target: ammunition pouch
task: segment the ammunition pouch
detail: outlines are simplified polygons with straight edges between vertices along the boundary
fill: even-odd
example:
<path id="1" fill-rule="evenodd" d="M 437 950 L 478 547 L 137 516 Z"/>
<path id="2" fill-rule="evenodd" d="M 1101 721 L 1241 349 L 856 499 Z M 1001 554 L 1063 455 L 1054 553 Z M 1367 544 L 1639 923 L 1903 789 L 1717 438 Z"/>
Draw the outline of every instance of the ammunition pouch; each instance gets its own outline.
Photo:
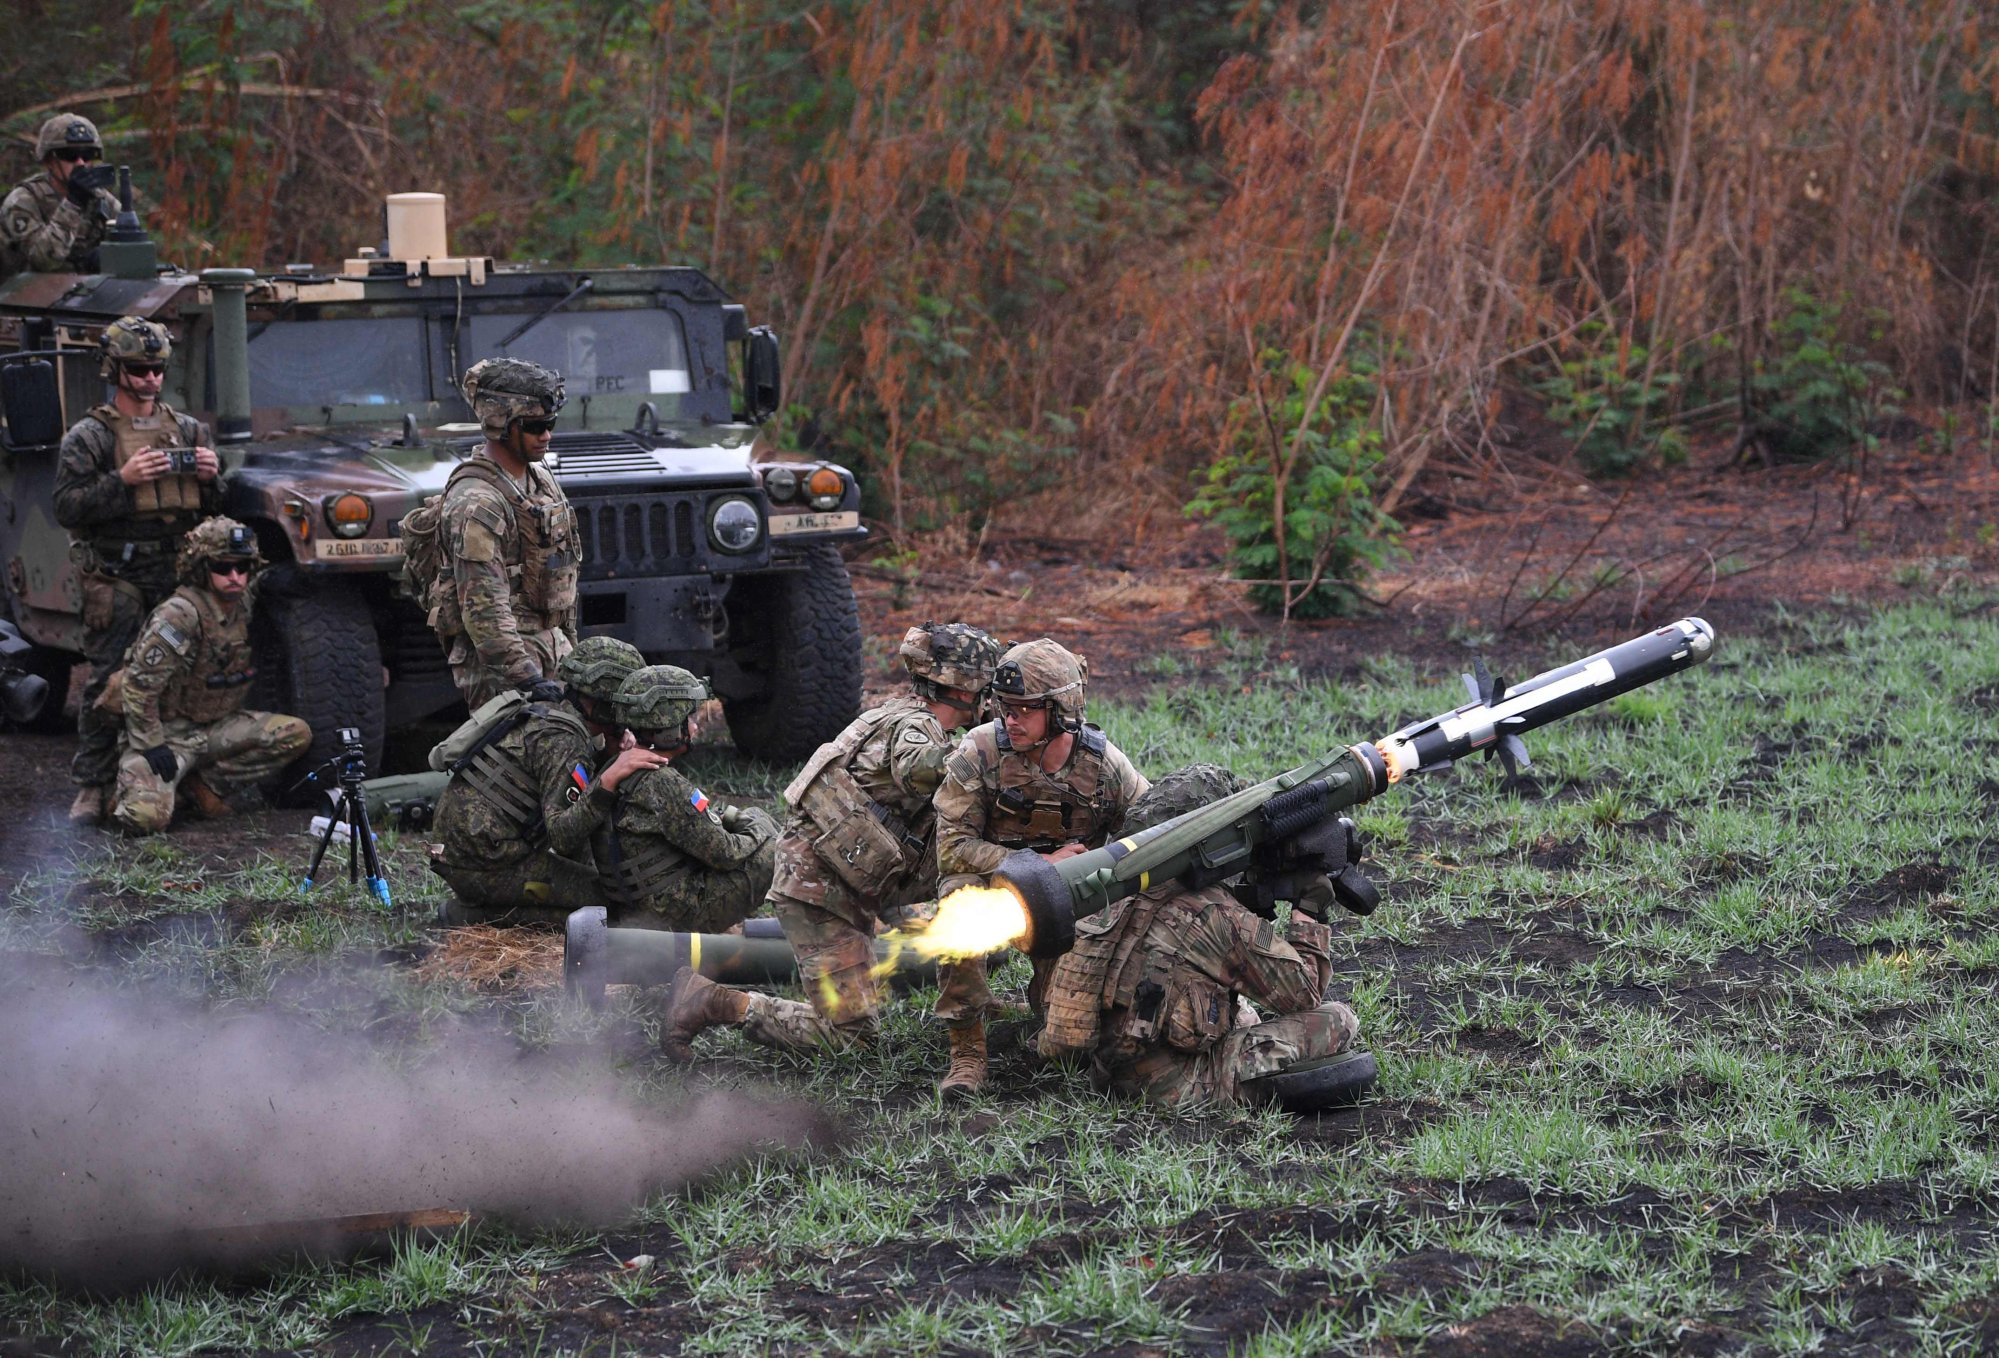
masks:
<path id="1" fill-rule="evenodd" d="M 845 884 L 864 897 L 879 898 L 919 860 L 928 842 L 910 833 L 897 816 L 869 798 L 849 772 L 838 764 L 827 764 L 802 791 L 798 808 L 811 827 L 810 842 L 815 852 Z"/>

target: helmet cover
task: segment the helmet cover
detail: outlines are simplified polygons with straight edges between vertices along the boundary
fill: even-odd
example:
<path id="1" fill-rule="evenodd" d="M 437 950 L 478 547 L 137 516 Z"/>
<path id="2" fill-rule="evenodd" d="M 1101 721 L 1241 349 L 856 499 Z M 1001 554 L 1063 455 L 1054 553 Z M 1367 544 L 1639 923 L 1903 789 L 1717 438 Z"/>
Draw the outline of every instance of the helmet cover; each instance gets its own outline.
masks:
<path id="1" fill-rule="evenodd" d="M 625 641 L 606 635 L 594 635 L 583 639 L 558 663 L 558 677 L 572 692 L 594 702 L 611 703 L 624 680 L 644 665 L 643 656 L 636 647 Z"/>
<path id="2" fill-rule="evenodd" d="M 1155 782 L 1126 811 L 1120 832 L 1126 836 L 1152 827 L 1218 801 L 1249 785 L 1228 769 L 1211 763 L 1194 763 L 1175 770 Z"/>
<path id="3" fill-rule="evenodd" d="M 514 419 L 551 419 L 566 403 L 565 383 L 560 373 L 529 361 L 510 358 L 496 358 L 478 361 L 464 373 L 461 390 L 488 439 L 497 443 L 506 439 Z"/>
<path id="4" fill-rule="evenodd" d="M 58 113 L 45 121 L 38 131 L 35 147 L 35 159 L 39 162 L 58 149 L 96 149 L 101 155 L 104 149 L 97 127 L 88 119 L 72 113 Z"/>
<path id="5" fill-rule="evenodd" d="M 617 722 L 635 731 L 668 731 L 683 728 L 700 703 L 708 697 L 708 691 L 700 679 L 687 670 L 671 665 L 642 666 L 625 678 L 613 698 L 613 709 Z"/>
<path id="6" fill-rule="evenodd" d="M 1015 645 L 1004 654 L 993 672 L 992 690 L 997 698 L 1019 702 L 1046 701 L 1053 707 L 1061 724 L 1070 730 L 1080 726 L 1084 718 L 1088 662 L 1046 637 Z"/>
<path id="7" fill-rule="evenodd" d="M 184 584 L 205 585 L 208 577 L 208 563 L 213 560 L 241 560 L 249 563 L 253 574 L 265 565 L 254 531 L 237 520 L 216 515 L 201 522 L 183 536 L 175 561 L 177 579 Z"/>
<path id="8" fill-rule="evenodd" d="M 102 333 L 99 340 L 101 358 L 99 376 L 106 381 L 116 381 L 116 366 L 127 363 L 167 363 L 172 353 L 171 335 L 164 326 L 154 321 L 135 316 L 126 316 L 113 321 Z"/>
<path id="9" fill-rule="evenodd" d="M 927 622 L 907 630 L 898 652 L 901 663 L 912 677 L 919 695 L 929 700 L 938 697 L 940 688 L 960 689 L 978 695 L 990 685 L 993 669 L 1001 649 L 997 641 L 983 630 L 967 624 Z"/>

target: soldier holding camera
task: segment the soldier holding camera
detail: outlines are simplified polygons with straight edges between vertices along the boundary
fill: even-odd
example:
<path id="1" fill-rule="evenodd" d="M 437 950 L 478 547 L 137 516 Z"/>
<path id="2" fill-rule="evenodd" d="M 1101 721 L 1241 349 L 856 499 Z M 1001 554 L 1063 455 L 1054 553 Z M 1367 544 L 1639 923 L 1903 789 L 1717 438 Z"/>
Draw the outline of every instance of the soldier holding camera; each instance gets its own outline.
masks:
<path id="1" fill-rule="evenodd" d="M 229 799 L 279 771 L 306 749 L 312 736 L 307 723 L 295 717 L 243 709 L 255 673 L 249 639 L 251 578 L 263 561 L 252 529 L 234 520 L 216 516 L 187 533 L 175 557 L 179 585 L 145 620 L 126 658 L 115 690 L 125 731 L 125 751 L 117 772 L 115 819 L 124 830 L 143 834 L 167 828 L 179 799 L 186 798 L 208 819 L 230 814 Z"/>
<path id="2" fill-rule="evenodd" d="M 94 408 L 68 431 L 60 447 L 54 492 L 55 517 L 72 535 L 72 558 L 81 574 L 83 652 L 92 667 L 79 714 L 79 749 L 72 765 L 72 781 L 80 788 L 69 812 L 73 822 L 96 825 L 104 818 L 109 790 L 118 776 L 118 718 L 97 705 L 106 684 L 149 612 L 175 589 L 174 557 L 181 537 L 203 518 L 221 510 L 224 489 L 220 462 L 202 422 L 176 412 L 159 399 L 172 346 L 165 327 L 140 317 L 123 317 L 107 326 L 100 340 L 100 375 L 114 386 L 110 402 Z"/>
<path id="3" fill-rule="evenodd" d="M 0 275 L 27 269 L 39 272 L 94 272 L 95 254 L 120 206 L 112 191 L 113 170 L 102 163 L 103 147 L 97 128 L 89 120 L 75 114 L 57 114 L 44 122 L 36 139 L 36 155 L 44 171 L 14 188 L 0 204 Z"/>

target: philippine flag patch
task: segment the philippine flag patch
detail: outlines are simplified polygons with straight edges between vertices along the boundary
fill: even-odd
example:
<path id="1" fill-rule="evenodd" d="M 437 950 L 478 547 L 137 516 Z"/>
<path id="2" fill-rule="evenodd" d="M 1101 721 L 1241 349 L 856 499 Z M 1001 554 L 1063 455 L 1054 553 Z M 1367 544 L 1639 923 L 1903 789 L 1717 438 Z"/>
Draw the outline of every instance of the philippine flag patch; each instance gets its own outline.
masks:
<path id="1" fill-rule="evenodd" d="M 584 766 L 579 763 L 572 768 L 572 779 L 577 789 L 582 792 L 587 794 L 590 787 L 590 780 Z"/>
<path id="2" fill-rule="evenodd" d="M 690 796 L 690 804 L 697 812 L 704 813 L 708 810 L 710 804 L 705 792 L 695 788 Z"/>

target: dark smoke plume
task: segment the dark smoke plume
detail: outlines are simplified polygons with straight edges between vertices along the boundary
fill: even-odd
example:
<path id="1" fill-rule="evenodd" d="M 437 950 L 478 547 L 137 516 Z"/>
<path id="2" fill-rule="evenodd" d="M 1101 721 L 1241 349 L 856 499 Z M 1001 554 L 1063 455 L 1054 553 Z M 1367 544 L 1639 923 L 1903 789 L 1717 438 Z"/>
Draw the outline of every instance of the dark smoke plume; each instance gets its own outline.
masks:
<path id="1" fill-rule="evenodd" d="M 24 1269 L 80 1282 L 125 1282 L 189 1266 L 237 1266 L 280 1249 L 331 1245 L 305 1225 L 271 1232 L 271 1224 L 441 1208 L 531 1222 L 609 1223 L 662 1187 L 679 1185 L 761 1148 L 798 1147 L 820 1130 L 817 1114 L 801 1104 L 711 1092 L 673 1109 L 648 1108 L 619 1095 L 607 1071 L 578 1069 L 576 1059 L 526 1056 L 493 1034 L 448 1036 L 434 1052 L 394 1063 L 356 1036 L 329 1034 L 282 1015 L 208 1010 L 141 992 L 108 990 L 59 965 L 25 971 L 0 962 L 0 1270 Z"/>

